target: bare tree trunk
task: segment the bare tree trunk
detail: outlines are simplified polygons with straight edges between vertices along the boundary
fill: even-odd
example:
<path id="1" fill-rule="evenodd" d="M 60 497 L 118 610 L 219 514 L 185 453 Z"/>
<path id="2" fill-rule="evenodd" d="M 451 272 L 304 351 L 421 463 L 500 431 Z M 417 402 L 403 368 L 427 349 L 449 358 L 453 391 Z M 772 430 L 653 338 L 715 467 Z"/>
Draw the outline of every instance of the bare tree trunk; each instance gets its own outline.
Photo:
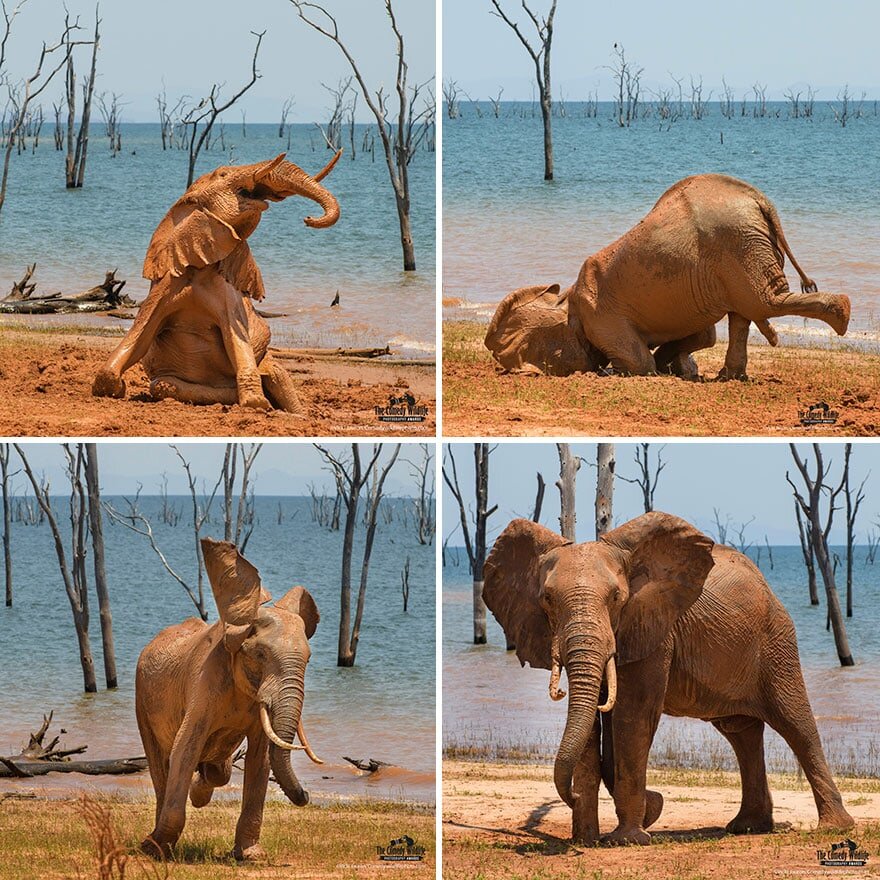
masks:
<path id="1" fill-rule="evenodd" d="M 595 509 L 596 539 L 600 538 L 611 529 L 613 521 L 613 495 L 615 468 L 614 444 L 597 444 L 597 483 Z"/>
<path id="2" fill-rule="evenodd" d="M 4 562 L 5 578 L 5 607 L 13 607 L 13 576 L 11 550 L 11 517 L 9 493 L 9 472 L 8 468 L 11 450 L 10 443 L 0 445 L 0 474 L 2 474 L 3 537 Z"/>
<path id="3" fill-rule="evenodd" d="M 847 548 L 846 571 L 847 580 L 846 585 L 846 616 L 850 619 L 853 615 L 853 573 L 855 524 L 859 508 L 865 496 L 863 490 L 867 477 L 863 480 L 854 497 L 850 485 L 850 459 L 852 451 L 852 444 L 848 442 L 845 446 L 845 460 L 843 481 L 846 501 L 846 520 Z"/>
<path id="4" fill-rule="evenodd" d="M 88 492 L 89 521 L 92 539 L 94 572 L 96 593 L 98 597 L 106 687 L 112 689 L 117 687 L 117 675 L 110 600 L 106 577 L 103 529 L 98 464 L 98 456 L 96 443 L 85 444 L 86 450 L 86 465 L 85 469 Z"/>
<path id="5" fill-rule="evenodd" d="M 537 471 L 537 486 L 535 502 L 532 517 L 532 521 L 539 522 L 542 510 L 543 501 L 545 490 L 545 483 L 541 473 Z"/>
<path id="6" fill-rule="evenodd" d="M 576 477 L 582 461 L 577 457 L 572 455 L 569 444 L 559 443 L 557 448 L 560 464 L 560 476 L 556 484 L 560 494 L 560 532 L 565 539 L 574 543 L 576 532 Z"/>
<path id="7" fill-rule="evenodd" d="M 483 644 L 487 643 L 486 624 L 486 606 L 482 597 L 483 585 L 483 570 L 486 554 L 486 528 L 488 517 L 497 510 L 497 505 L 488 510 L 488 489 L 490 448 L 486 443 L 474 444 L 476 514 L 474 546 L 473 595 L 473 608 L 474 644 Z"/>
<path id="8" fill-rule="evenodd" d="M 814 553 L 808 533 L 804 526 L 800 505 L 795 496 L 795 508 L 799 534 L 800 543 L 804 560 L 808 575 L 808 586 L 811 606 L 818 606 L 820 603 L 818 592 Z"/>

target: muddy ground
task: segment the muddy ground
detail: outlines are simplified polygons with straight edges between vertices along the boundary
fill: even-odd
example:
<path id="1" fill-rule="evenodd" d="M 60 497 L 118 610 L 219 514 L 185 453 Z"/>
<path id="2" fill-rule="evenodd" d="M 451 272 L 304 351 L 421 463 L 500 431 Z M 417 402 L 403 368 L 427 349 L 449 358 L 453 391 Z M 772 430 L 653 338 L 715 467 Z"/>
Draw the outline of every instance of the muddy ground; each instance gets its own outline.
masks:
<path id="1" fill-rule="evenodd" d="M 749 346 L 749 381 L 720 382 L 712 380 L 692 382 L 669 376 L 629 377 L 582 374 L 566 377 L 499 375 L 482 341 L 486 327 L 476 323 L 447 321 L 444 325 L 443 358 L 443 431 L 446 436 L 869 436 L 880 434 L 880 355 L 842 349 L 829 350 L 801 347 Z M 799 421 L 800 412 L 823 401 L 838 414 L 836 424 L 805 427 Z M 714 377 L 723 364 L 726 342 L 695 356 L 703 377 Z"/>
<path id="2" fill-rule="evenodd" d="M 592 880 L 666 878 L 675 880 L 781 878 L 834 876 L 838 878 L 880 876 L 880 780 L 838 780 L 848 810 L 858 823 L 848 834 L 815 831 L 816 812 L 810 788 L 793 776 L 771 778 L 777 828 L 773 834 L 738 836 L 725 834 L 724 826 L 738 810 L 740 794 L 738 774 L 719 772 L 652 771 L 648 783 L 665 797 L 663 814 L 650 830 L 654 839 L 649 847 L 583 847 L 570 844 L 571 812 L 556 795 L 551 766 L 474 763 L 446 760 L 443 766 L 443 876 L 449 880 L 540 877 L 544 880 L 567 877 L 588 878 Z M 849 835 L 872 854 L 866 867 L 856 869 L 820 868 L 815 852 Z M 603 787 L 600 796 L 600 825 L 603 832 L 612 830 L 616 824 L 613 803 Z"/>
<path id="3" fill-rule="evenodd" d="M 304 406 L 305 418 L 276 411 L 264 413 L 250 411 L 237 406 L 196 406 L 168 400 L 154 401 L 149 394 L 149 384 L 140 365 L 126 372 L 127 394 L 125 401 L 92 397 L 90 389 L 94 375 L 120 339 L 76 332 L 36 332 L 0 327 L 0 436 L 268 436 L 434 436 L 436 421 L 434 365 L 389 365 L 377 360 L 362 361 L 309 358 L 282 361 L 292 374 Z M 373 407 L 388 405 L 390 395 L 399 396 L 408 389 L 429 414 L 423 423 L 405 424 L 379 422 Z"/>

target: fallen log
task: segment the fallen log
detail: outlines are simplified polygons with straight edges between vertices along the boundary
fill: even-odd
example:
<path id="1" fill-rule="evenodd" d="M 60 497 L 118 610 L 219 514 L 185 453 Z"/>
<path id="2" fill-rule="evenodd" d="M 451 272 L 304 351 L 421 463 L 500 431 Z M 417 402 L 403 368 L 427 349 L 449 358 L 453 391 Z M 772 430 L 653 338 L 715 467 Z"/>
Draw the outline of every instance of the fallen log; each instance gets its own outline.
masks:
<path id="1" fill-rule="evenodd" d="M 80 293 L 65 296 L 59 292 L 37 297 L 31 296 L 36 288 L 36 283 L 29 283 L 37 264 L 32 264 L 27 270 L 23 279 L 12 287 L 12 291 L 0 301 L 0 313 L 33 315 L 38 314 L 54 314 L 102 312 L 117 309 L 121 306 L 132 307 L 136 305 L 135 301 L 121 292 L 127 281 L 116 279 L 116 270 L 106 272 L 103 283 Z"/>
<path id="2" fill-rule="evenodd" d="M 21 759 L 17 756 L 11 757 L 0 756 L 0 778 L 29 778 L 55 772 L 64 773 L 79 773 L 87 775 L 122 775 L 140 772 L 148 768 L 146 756 L 117 759 L 110 759 L 86 761 L 63 760 L 41 760 Z"/>
<path id="3" fill-rule="evenodd" d="M 270 348 L 271 353 L 276 357 L 283 358 L 316 357 L 337 358 L 341 357 L 371 359 L 391 355 L 391 348 L 387 345 L 383 348 Z"/>
<path id="4" fill-rule="evenodd" d="M 343 759 L 350 763 L 358 769 L 369 774 L 374 773 L 382 767 L 392 766 L 391 764 L 370 758 L 364 759 L 355 759 L 343 755 Z"/>

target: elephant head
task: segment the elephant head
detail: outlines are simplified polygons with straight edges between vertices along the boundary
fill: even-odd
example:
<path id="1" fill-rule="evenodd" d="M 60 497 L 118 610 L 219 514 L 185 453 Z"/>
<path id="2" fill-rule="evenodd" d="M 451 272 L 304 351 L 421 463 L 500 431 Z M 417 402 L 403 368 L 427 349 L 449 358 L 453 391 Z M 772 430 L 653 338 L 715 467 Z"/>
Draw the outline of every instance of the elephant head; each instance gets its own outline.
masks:
<path id="1" fill-rule="evenodd" d="M 514 644 L 521 664 L 550 670 L 550 697 L 557 700 L 566 695 L 558 687 L 562 667 L 566 670 L 570 692 L 566 724 L 555 762 L 554 779 L 559 796 L 573 807 L 572 781 L 575 764 L 591 740 L 596 711 L 611 711 L 617 696 L 617 667 L 644 659 L 663 645 L 679 617 L 698 599 L 713 563 L 712 540 L 678 517 L 654 511 L 634 519 L 591 543 L 573 544 L 540 525 L 524 519 L 513 520 L 498 537 L 484 567 L 484 600 L 504 629 L 509 642 Z M 608 696 L 604 705 L 598 705 L 603 681 L 607 681 Z"/>
<path id="2" fill-rule="evenodd" d="M 575 315 L 569 311 L 569 299 L 571 288 L 561 293 L 558 283 L 549 286 L 543 285 L 517 289 L 506 296 L 498 306 L 487 331 L 484 343 L 504 372 L 525 372 L 561 376 L 569 375 L 574 372 L 595 371 L 607 361 L 587 340 Z"/>
<path id="3" fill-rule="evenodd" d="M 323 211 L 322 217 L 305 219 L 306 226 L 325 228 L 334 225 L 341 214 L 337 199 L 319 183 L 332 169 L 341 155 L 340 150 L 317 175 L 311 177 L 296 165 L 285 160 L 284 152 L 270 161 L 249 165 L 220 167 L 196 180 L 163 218 L 152 237 L 145 259 L 143 274 L 148 280 L 157 281 L 170 273 L 174 277 L 180 277 L 189 270 L 215 265 L 231 284 L 246 295 L 260 300 L 264 293 L 262 279 L 246 241 L 256 228 L 270 201 L 277 202 L 294 195 L 302 195 L 318 203 Z"/>
<path id="4" fill-rule="evenodd" d="M 319 614 L 312 596 L 302 586 L 296 586 L 271 606 L 264 605 L 272 599 L 261 584 L 259 572 L 237 549 L 233 543 L 205 538 L 201 543 L 206 568 L 220 616 L 223 644 L 229 655 L 233 687 L 252 700 L 269 744 L 270 767 L 285 794 L 296 805 L 308 804 L 308 793 L 302 788 L 291 766 L 290 751 L 302 748 L 315 763 L 322 763 L 311 750 L 303 729 L 301 718 L 304 695 L 304 676 L 310 654 L 309 641 L 319 623 Z M 292 744 L 295 735 L 299 736 L 301 746 Z"/>

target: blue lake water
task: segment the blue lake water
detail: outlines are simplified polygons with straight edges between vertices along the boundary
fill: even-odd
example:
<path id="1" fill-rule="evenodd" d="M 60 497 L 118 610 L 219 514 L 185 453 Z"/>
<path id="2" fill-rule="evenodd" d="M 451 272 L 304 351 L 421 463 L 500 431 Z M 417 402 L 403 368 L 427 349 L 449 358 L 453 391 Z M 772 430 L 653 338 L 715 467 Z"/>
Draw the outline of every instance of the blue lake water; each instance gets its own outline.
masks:
<path id="1" fill-rule="evenodd" d="M 567 701 L 552 703 L 547 694 L 549 672 L 521 666 L 514 653 L 506 651 L 503 632 L 492 615 L 488 613 L 488 646 L 473 646 L 471 583 L 464 548 L 448 548 L 443 577 L 443 744 L 474 746 L 489 756 L 502 755 L 513 747 L 543 760 L 552 760 L 564 729 Z M 844 669 L 839 666 L 832 633 L 826 631 L 824 588 L 819 580 L 821 606 L 810 607 L 805 569 L 799 547 L 773 546 L 773 569 L 769 565 L 767 549 L 763 547 L 760 562 L 762 573 L 793 619 L 797 631 L 801 662 L 810 699 L 832 770 L 880 776 L 880 641 L 876 638 L 880 620 L 880 558 L 874 565 L 866 564 L 866 547 L 856 547 L 854 571 L 854 617 L 845 621 L 856 666 Z M 736 768 L 733 750 L 712 726 L 700 720 L 662 717 L 649 760 L 654 767 L 662 764 Z M 769 727 L 765 734 L 768 768 L 793 771 L 797 763 L 785 743 Z M 837 585 L 844 603 L 845 576 L 839 567 Z M 845 547 L 833 549 L 845 561 Z M 755 560 L 756 550 L 748 553 Z"/>
<path id="2" fill-rule="evenodd" d="M 340 345 L 386 345 L 413 356 L 431 356 L 434 350 L 435 306 L 435 153 L 419 149 L 410 166 L 413 232 L 418 273 L 403 273 L 396 208 L 384 156 L 377 139 L 375 160 L 359 151 L 366 125 L 357 125 L 355 136 L 358 157 L 351 162 L 349 148 L 324 183 L 341 203 L 341 218 L 335 226 L 321 231 L 305 227 L 302 220 L 316 209 L 315 203 L 300 197 L 272 205 L 249 241 L 266 283 L 265 310 L 286 312 L 289 317 L 271 320 L 274 338 L 282 344 Z M 0 215 L 0 291 L 4 296 L 30 263 L 36 261 L 37 295 L 54 291 L 76 292 L 103 281 L 104 271 L 118 266 L 120 278 L 128 279 L 126 291 L 140 301 L 149 287 L 140 274 L 150 236 L 170 206 L 185 191 L 188 155 L 182 150 L 162 150 L 158 124 L 122 124 L 122 153 L 112 159 L 102 126 L 92 125 L 85 187 L 71 192 L 64 188 L 64 153 L 54 151 L 51 128 L 47 122 L 36 152 L 13 156 L 7 201 Z M 287 138 L 278 139 L 278 124 L 248 124 L 246 138 L 237 124 L 225 126 L 225 150 L 217 139 L 199 158 L 197 176 L 221 165 L 264 161 L 287 149 Z M 293 125 L 288 158 L 314 175 L 331 157 L 314 125 Z M 66 322 L 119 326 L 116 319 L 75 316 Z M 338 288 L 341 299 L 340 308 L 328 308 Z M 28 318 L 28 323 L 43 325 L 56 319 Z"/>
<path id="3" fill-rule="evenodd" d="M 584 259 L 618 237 L 642 218 L 666 189 L 679 179 L 696 173 L 719 172 L 742 178 L 768 194 L 778 209 L 788 241 L 799 263 L 823 291 L 847 293 L 852 299 L 851 337 L 876 341 L 880 332 L 880 217 L 880 155 L 876 149 L 880 125 L 875 102 L 865 102 L 865 115 L 840 127 L 825 103 L 816 103 L 815 119 L 789 119 L 786 104 L 770 104 L 771 117 L 725 119 L 714 101 L 703 120 L 681 119 L 672 124 L 641 118 L 624 130 L 611 121 L 612 104 L 601 103 L 597 118 L 586 118 L 583 105 L 569 102 L 566 117 L 553 119 L 555 182 L 543 182 L 542 122 L 528 104 L 505 103 L 497 120 L 486 103 L 480 118 L 469 104 L 462 104 L 462 118 L 443 121 L 444 239 L 443 296 L 468 299 L 471 313 L 486 319 L 502 296 L 520 285 L 557 282 L 565 286 L 573 282 Z M 774 320 L 774 326 L 803 334 L 806 323 L 797 317 Z M 824 338 L 834 333 L 822 323 L 808 322 L 807 333 Z M 794 289 L 799 289 L 797 275 L 789 264 L 785 269 Z"/>
<path id="4" fill-rule="evenodd" d="M 380 513 L 356 667 L 342 670 L 336 666 L 342 531 L 330 531 L 311 520 L 309 499 L 260 497 L 256 501 L 257 523 L 245 555 L 259 568 L 264 587 L 277 599 L 295 584 L 302 584 L 313 594 L 321 615 L 307 672 L 303 718 L 313 749 L 327 763 L 320 768 L 296 752 L 294 767 L 313 794 L 373 795 L 434 801 L 435 721 L 435 567 L 433 546 L 419 546 L 409 499 L 384 499 L 390 522 Z M 54 708 L 56 723 L 69 731 L 64 744 L 89 743 L 87 758 L 114 757 L 143 754 L 134 717 L 134 667 L 141 649 L 164 627 L 196 615 L 182 588 L 166 573 L 145 538 L 105 519 L 106 564 L 112 604 L 119 690 L 84 694 L 76 639 L 48 525 L 13 524 L 12 536 L 15 595 L 14 608 L 0 608 L 0 755 L 18 752 L 44 713 Z M 143 497 L 140 507 L 153 523 L 156 539 L 172 566 L 194 584 L 195 568 L 189 498 L 172 499 L 183 515 L 176 528 L 159 521 L 159 498 Z M 397 766 L 372 777 L 361 777 L 341 757 L 371 757 Z M 99 620 L 95 601 L 90 629 L 100 689 L 103 682 Z M 411 563 L 409 612 L 403 614 L 400 575 L 408 555 Z M 203 535 L 223 538 L 222 505 L 215 501 L 213 521 L 205 525 Z M 359 526 L 353 560 L 358 583 L 364 529 Z M 205 585 L 211 622 L 218 619 L 207 579 Z M 44 777 L 49 785 L 70 785 L 70 777 Z M 139 775 L 134 785 L 146 786 L 149 779 Z M 127 785 L 128 777 L 114 777 L 114 782 Z M 120 499 L 109 499 L 119 509 L 125 509 Z M 62 512 L 67 501 L 56 499 Z"/>

